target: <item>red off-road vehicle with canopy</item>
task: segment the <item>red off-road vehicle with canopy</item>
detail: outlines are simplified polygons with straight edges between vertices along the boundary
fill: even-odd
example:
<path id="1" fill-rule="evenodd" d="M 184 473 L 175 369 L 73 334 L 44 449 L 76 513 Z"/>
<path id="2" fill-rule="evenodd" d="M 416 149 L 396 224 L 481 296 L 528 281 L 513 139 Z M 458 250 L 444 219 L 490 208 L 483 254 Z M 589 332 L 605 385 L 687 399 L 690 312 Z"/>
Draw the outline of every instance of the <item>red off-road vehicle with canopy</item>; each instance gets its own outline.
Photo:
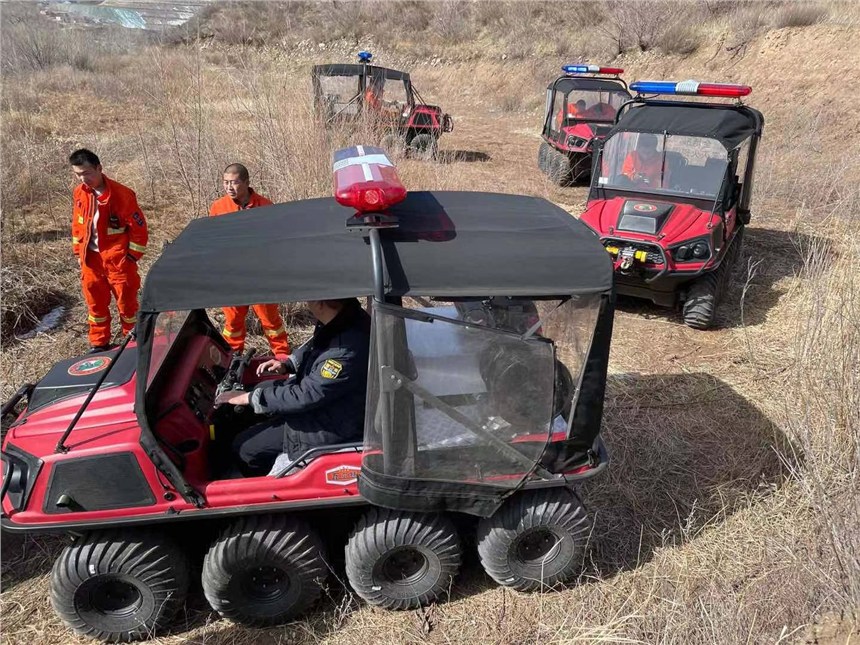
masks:
<path id="1" fill-rule="evenodd" d="M 614 262 L 618 293 L 649 299 L 659 305 L 672 307 L 681 301 L 685 324 L 701 329 L 711 326 L 731 271 L 740 256 L 745 225 L 749 223 L 756 154 L 765 122 L 760 112 L 739 102 L 752 91 L 748 86 L 686 82 L 681 83 L 644 81 L 630 85 L 639 95 L 620 109 L 618 120 L 596 152 L 587 209 L 580 218 L 597 233 Z M 701 102 L 652 98 L 657 94 L 736 98 L 734 103 Z"/>
<path id="2" fill-rule="evenodd" d="M 545 117 L 542 132 L 543 141 L 540 146 L 538 156 L 538 167 L 555 183 L 562 186 L 588 178 L 591 171 L 591 162 L 594 143 L 608 132 L 614 123 L 618 109 L 632 98 L 627 89 L 627 85 L 619 76 L 624 70 L 620 68 L 602 67 L 591 65 L 566 65 L 562 67 L 564 74 L 553 81 L 547 88 Z"/>
<path id="3" fill-rule="evenodd" d="M 313 199 L 254 209 L 235 217 L 194 219 L 151 267 L 143 290 L 139 326 L 118 350 L 60 361 L 36 384 L 23 387 L 2 409 L 6 414 L 26 399 L 3 444 L 2 527 L 13 532 L 67 531 L 76 537 L 53 566 L 51 598 L 56 611 L 75 632 L 114 642 L 145 638 L 167 626 L 184 603 L 190 576 L 188 541 L 210 546 L 201 566 L 205 598 L 224 616 L 248 625 L 269 625 L 289 620 L 308 608 L 322 593 L 332 549 L 344 549 L 348 583 L 367 602 L 389 608 L 414 608 L 447 595 L 464 553 L 459 531 L 477 529 L 477 550 L 486 572 L 501 584 L 527 591 L 576 578 L 591 524 L 572 486 L 604 470 L 609 461 L 599 434 L 613 319 L 612 264 L 593 232 L 559 208 L 539 198 L 475 192 L 406 192 L 381 148 L 358 147 L 335 156 L 335 198 Z M 205 309 L 259 302 L 289 302 L 366 296 L 372 319 L 364 440 L 280 456 L 268 476 L 242 477 L 228 458 L 231 439 L 254 422 L 251 412 L 212 406 L 219 389 L 256 386 L 256 357 L 233 356 Z"/>
<path id="4" fill-rule="evenodd" d="M 381 131 L 381 146 L 389 151 L 407 151 L 422 158 L 434 158 L 437 152 L 439 139 L 443 133 L 453 131 L 453 119 L 438 106 L 426 104 L 412 83 L 409 73 L 371 65 L 372 56 L 371 52 L 361 51 L 358 64 L 333 64 L 313 66 L 312 73 L 315 109 L 328 125 L 342 126 L 352 124 L 364 118 Z"/>

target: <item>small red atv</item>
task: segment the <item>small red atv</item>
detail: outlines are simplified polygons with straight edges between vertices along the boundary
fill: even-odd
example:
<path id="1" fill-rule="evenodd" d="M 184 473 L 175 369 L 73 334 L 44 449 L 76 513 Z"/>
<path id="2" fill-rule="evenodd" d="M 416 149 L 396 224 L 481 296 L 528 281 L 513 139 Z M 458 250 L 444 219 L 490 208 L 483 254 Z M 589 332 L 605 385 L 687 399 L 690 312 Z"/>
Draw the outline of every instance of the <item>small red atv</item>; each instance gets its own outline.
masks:
<path id="1" fill-rule="evenodd" d="M 747 86 L 723 84 L 642 81 L 631 84 L 638 96 L 621 108 L 617 122 L 595 152 L 594 169 L 587 208 L 580 219 L 597 233 L 614 262 L 618 293 L 649 299 L 659 305 L 672 307 L 681 301 L 685 324 L 700 330 L 711 326 L 731 272 L 741 254 L 744 227 L 749 223 L 755 161 L 764 123 L 762 113 L 739 102 L 752 90 Z M 700 102 L 654 99 L 655 94 L 735 98 L 733 103 Z"/>
<path id="2" fill-rule="evenodd" d="M 385 132 L 381 141 L 382 147 L 390 151 L 403 150 L 421 158 L 434 158 L 438 149 L 438 142 L 443 133 L 453 131 L 453 119 L 438 106 L 426 104 L 412 83 L 408 73 L 371 65 L 372 53 L 361 51 L 358 64 L 334 64 L 314 66 L 312 72 L 315 109 L 328 125 L 343 125 L 353 123 L 363 118 L 377 125 Z"/>
<path id="3" fill-rule="evenodd" d="M 541 589 L 575 579 L 581 568 L 590 522 L 573 486 L 607 468 L 608 456 L 599 435 L 613 319 L 612 265 L 593 232 L 559 208 L 539 198 L 475 192 L 406 192 L 382 149 L 362 146 L 335 153 L 335 198 L 312 199 L 254 209 L 236 217 L 195 219 L 151 267 L 143 290 L 139 326 L 117 350 L 60 361 L 36 384 L 23 387 L 3 408 L 4 415 L 26 400 L 3 443 L 2 529 L 29 532 L 66 531 L 75 537 L 53 566 L 50 597 L 56 611 L 74 632 L 109 641 L 144 639 L 166 628 L 186 600 L 195 548 L 209 546 L 202 563 L 202 586 L 208 602 L 222 615 L 245 625 L 266 626 L 291 620 L 320 598 L 335 549 L 345 553 L 346 575 L 354 591 L 371 604 L 393 609 L 414 608 L 445 598 L 465 551 L 460 532 L 477 530 L 477 551 L 487 573 L 501 584 L 521 590 Z M 233 305 L 367 296 L 372 319 L 364 440 L 280 456 L 268 476 L 243 477 L 229 458 L 232 437 L 255 422 L 252 411 L 212 407 L 217 392 L 257 385 L 252 355 L 234 356 L 204 309 Z"/>
<path id="4" fill-rule="evenodd" d="M 562 67 L 564 74 L 553 81 L 547 88 L 546 109 L 538 158 L 538 167 L 556 184 L 562 186 L 588 179 L 591 169 L 592 153 L 595 141 L 604 137 L 614 122 L 618 109 L 631 98 L 626 83 L 618 77 L 624 70 L 620 68 L 603 67 L 592 65 L 566 65 Z"/>

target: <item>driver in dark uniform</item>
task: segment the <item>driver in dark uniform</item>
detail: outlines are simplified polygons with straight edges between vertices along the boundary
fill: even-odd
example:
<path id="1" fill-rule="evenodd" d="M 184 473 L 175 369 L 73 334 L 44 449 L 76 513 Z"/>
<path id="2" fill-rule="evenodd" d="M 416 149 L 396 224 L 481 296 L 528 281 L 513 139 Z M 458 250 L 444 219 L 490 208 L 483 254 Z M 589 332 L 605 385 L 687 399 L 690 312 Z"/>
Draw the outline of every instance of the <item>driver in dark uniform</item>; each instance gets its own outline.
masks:
<path id="1" fill-rule="evenodd" d="M 249 476 L 265 475 L 270 471 L 277 457 L 284 452 L 294 459 L 313 447 L 360 441 L 363 433 L 370 336 L 370 318 L 355 298 L 340 300 L 308 301 L 308 307 L 317 320 L 312 339 L 299 348 L 284 361 L 272 359 L 258 366 L 257 375 L 295 373 L 294 378 L 263 382 L 250 391 L 230 391 L 222 393 L 214 404 L 251 405 L 256 413 L 273 415 L 268 419 L 238 434 L 233 443 L 233 449 L 240 462 L 243 473 Z"/>

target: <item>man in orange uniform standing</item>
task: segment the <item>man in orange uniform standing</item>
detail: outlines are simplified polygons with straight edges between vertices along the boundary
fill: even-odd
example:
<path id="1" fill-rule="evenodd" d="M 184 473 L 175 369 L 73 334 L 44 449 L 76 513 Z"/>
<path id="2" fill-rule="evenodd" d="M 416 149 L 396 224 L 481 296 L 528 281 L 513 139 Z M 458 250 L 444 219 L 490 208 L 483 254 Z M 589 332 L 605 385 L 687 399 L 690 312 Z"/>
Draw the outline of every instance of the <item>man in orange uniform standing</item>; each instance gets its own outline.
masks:
<path id="1" fill-rule="evenodd" d="M 226 194 L 214 202 L 210 208 L 210 216 L 219 216 L 261 206 L 272 205 L 271 201 L 255 192 L 250 186 L 249 173 L 245 165 L 234 163 L 226 167 L 223 174 L 223 187 Z M 286 331 L 276 304 L 256 304 L 251 307 L 260 320 L 266 337 L 275 356 L 283 360 L 289 355 L 289 345 Z M 246 333 L 246 320 L 249 306 L 224 307 L 225 323 L 223 336 L 236 353 L 243 352 Z"/>
<path id="2" fill-rule="evenodd" d="M 69 162 L 75 175 L 80 181 L 73 194 L 72 233 L 72 245 L 81 269 L 82 291 L 88 307 L 89 339 L 92 352 L 105 351 L 111 347 L 111 317 L 110 310 L 111 294 L 115 298 L 120 317 L 122 332 L 124 336 L 133 330 L 136 322 L 140 281 L 137 264 L 145 251 L 148 238 L 147 224 L 136 198 L 134 191 L 104 175 L 98 156 L 87 149 L 78 149 L 70 155 Z"/>

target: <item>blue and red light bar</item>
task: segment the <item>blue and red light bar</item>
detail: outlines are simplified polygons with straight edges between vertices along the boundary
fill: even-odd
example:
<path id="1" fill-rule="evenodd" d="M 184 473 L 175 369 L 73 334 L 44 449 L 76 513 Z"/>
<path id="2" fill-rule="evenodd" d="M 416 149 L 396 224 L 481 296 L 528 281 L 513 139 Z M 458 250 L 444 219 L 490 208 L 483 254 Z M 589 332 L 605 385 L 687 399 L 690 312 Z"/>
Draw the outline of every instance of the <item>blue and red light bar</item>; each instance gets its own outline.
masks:
<path id="1" fill-rule="evenodd" d="M 625 69 L 610 67 L 604 67 L 595 65 L 583 64 L 578 64 L 576 65 L 566 65 L 562 66 L 562 71 L 566 74 L 580 74 L 585 73 L 604 74 L 619 75 L 623 73 Z"/>
<path id="2" fill-rule="evenodd" d="M 630 85 L 630 89 L 642 94 L 678 95 L 735 98 L 746 96 L 751 93 L 751 87 L 745 85 L 714 83 L 702 83 L 691 80 L 679 82 L 667 81 L 635 81 Z"/>

